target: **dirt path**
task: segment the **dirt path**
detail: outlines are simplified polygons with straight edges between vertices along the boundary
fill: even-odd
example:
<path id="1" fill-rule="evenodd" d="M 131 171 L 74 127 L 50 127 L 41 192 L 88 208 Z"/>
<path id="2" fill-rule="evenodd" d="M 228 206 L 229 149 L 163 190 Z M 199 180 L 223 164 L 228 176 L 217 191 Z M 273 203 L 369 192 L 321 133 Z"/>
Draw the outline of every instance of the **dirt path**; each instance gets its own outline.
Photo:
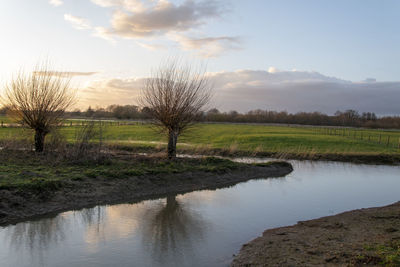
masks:
<path id="1" fill-rule="evenodd" d="M 293 170 L 290 164 L 275 163 L 266 167 L 252 166 L 247 166 L 221 174 L 209 172 L 193 172 L 169 174 L 151 175 L 112 180 L 103 178 L 85 179 L 81 181 L 76 181 L 70 180 L 61 187 L 50 191 L 46 190 L 41 192 L 18 190 L 0 190 L 0 225 L 2 226 L 21 221 L 34 217 L 52 213 L 56 213 L 68 210 L 79 209 L 102 204 L 110 204 L 126 202 L 136 202 L 142 200 L 161 197 L 171 194 L 175 194 L 184 193 L 196 190 L 213 189 L 225 187 L 252 179 L 260 178 L 279 177 L 287 175 Z"/>
<path id="2" fill-rule="evenodd" d="M 233 261 L 232 266 L 350 266 L 377 265 L 385 261 L 387 255 L 393 256 L 393 252 L 400 260 L 400 202 L 384 207 L 355 210 L 336 215 L 313 220 L 300 222 L 293 226 L 277 228 L 265 231 L 262 236 L 243 246 L 240 252 Z M 400 262 L 398 262 L 388 266 L 400 266 Z"/>

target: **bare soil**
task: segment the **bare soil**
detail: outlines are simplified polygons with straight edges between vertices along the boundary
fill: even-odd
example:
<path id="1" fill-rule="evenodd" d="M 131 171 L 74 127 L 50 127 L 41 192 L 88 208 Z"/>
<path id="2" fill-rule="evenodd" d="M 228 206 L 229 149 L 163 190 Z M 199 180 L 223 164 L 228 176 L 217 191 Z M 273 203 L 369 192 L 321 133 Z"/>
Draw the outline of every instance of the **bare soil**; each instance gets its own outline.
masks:
<path id="1" fill-rule="evenodd" d="M 232 266 L 352 266 L 377 265 L 382 264 L 382 255 L 374 248 L 384 244 L 399 244 L 400 238 L 400 202 L 388 206 L 356 210 L 318 219 L 298 222 L 297 225 L 267 230 L 262 235 L 242 247 L 241 251 L 234 259 Z M 395 263 L 386 266 L 400 266 Z"/>
<path id="2" fill-rule="evenodd" d="M 239 169 L 220 174 L 211 172 L 193 172 L 150 175 L 120 179 L 105 179 L 101 178 L 87 179 L 80 181 L 71 180 L 63 184 L 63 186 L 54 190 L 46 190 L 39 193 L 34 191 L 15 189 L 0 189 L 0 225 L 3 226 L 36 217 L 68 210 L 73 210 L 107 204 L 113 204 L 125 202 L 135 202 L 147 199 L 157 198 L 173 194 L 177 194 L 184 193 L 196 190 L 211 189 L 215 189 L 229 186 L 252 179 L 261 178 L 278 177 L 285 176 L 293 170 L 290 164 L 271 164 L 268 166 L 255 166 L 249 165 Z"/>

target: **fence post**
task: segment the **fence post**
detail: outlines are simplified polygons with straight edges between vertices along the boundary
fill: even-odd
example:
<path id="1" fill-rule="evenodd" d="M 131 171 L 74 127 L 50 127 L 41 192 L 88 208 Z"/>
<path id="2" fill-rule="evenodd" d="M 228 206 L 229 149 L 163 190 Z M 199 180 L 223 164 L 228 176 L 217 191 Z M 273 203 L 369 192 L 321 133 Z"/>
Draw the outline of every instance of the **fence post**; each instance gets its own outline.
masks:
<path id="1" fill-rule="evenodd" d="M 381 144 L 381 137 L 382 137 L 380 133 L 379 138 L 379 142 L 378 140 L 379 144 Z"/>
<path id="2" fill-rule="evenodd" d="M 399 150 L 400 148 L 400 138 L 399 136 L 398 145 Z"/>
<path id="3" fill-rule="evenodd" d="M 361 140 L 363 140 L 363 132 L 361 132 Z"/>
<path id="4" fill-rule="evenodd" d="M 385 145 L 389 146 L 390 140 L 390 136 L 388 136 L 387 139 L 387 144 Z"/>
<path id="5" fill-rule="evenodd" d="M 3 122 L 2 120 L 1 123 L 1 127 L 4 127 Z"/>

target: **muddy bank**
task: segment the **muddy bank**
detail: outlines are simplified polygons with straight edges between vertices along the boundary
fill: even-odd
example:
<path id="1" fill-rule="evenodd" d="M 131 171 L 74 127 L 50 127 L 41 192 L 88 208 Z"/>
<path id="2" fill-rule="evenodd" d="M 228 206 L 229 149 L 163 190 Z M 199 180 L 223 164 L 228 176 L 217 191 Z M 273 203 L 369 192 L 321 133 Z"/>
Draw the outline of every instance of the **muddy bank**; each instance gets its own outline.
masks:
<path id="1" fill-rule="evenodd" d="M 217 151 L 214 153 L 210 153 L 210 155 L 219 155 L 229 157 L 262 157 L 279 159 L 284 160 L 303 160 L 322 161 L 326 161 L 345 162 L 359 164 L 386 165 L 400 165 L 400 155 L 396 154 L 359 154 L 337 153 L 283 153 L 275 152 L 277 153 L 259 152 L 256 153 L 252 152 L 241 151 L 233 153 L 222 151 Z"/>
<path id="2" fill-rule="evenodd" d="M 400 262 L 395 262 L 400 259 L 400 202 L 388 206 L 350 211 L 336 215 L 308 221 L 303 221 L 293 226 L 277 228 L 265 231 L 262 236 L 244 245 L 239 253 L 234 259 L 232 266 L 353 266 L 387 264 L 387 266 L 400 266 Z"/>
<path id="3" fill-rule="evenodd" d="M 289 163 L 277 162 L 263 166 L 245 165 L 238 169 L 220 173 L 201 171 L 178 173 L 146 175 L 142 176 L 135 176 L 122 179 L 108 179 L 99 177 L 91 179 L 63 181 L 62 186 L 57 186 L 53 188 L 49 187 L 39 192 L 34 190 L 8 189 L 0 189 L 0 225 L 4 226 L 8 224 L 14 223 L 38 216 L 70 210 L 84 208 L 104 204 L 113 204 L 125 202 L 134 202 L 142 200 L 161 197 L 170 194 L 175 194 L 184 193 L 196 190 L 215 189 L 229 186 L 252 179 L 260 178 L 279 177 L 289 174 L 293 169 Z"/>
<path id="4" fill-rule="evenodd" d="M 181 153 L 189 155 L 199 155 L 218 156 L 234 158 L 237 157 L 259 157 L 272 158 L 284 160 L 301 160 L 324 161 L 346 162 L 350 163 L 361 164 L 386 165 L 400 165 L 400 154 L 396 153 L 326 153 L 304 152 L 293 153 L 289 152 L 276 152 L 254 151 L 248 151 L 238 150 L 232 151 L 229 149 L 207 148 L 192 148 L 187 146 L 183 146 L 179 149 Z M 153 147 L 145 146 L 134 146 L 135 151 L 146 153 L 156 153 L 162 151 Z M 121 150 L 129 151 L 133 150 L 133 147 L 121 145 L 113 145 L 117 148 Z"/>

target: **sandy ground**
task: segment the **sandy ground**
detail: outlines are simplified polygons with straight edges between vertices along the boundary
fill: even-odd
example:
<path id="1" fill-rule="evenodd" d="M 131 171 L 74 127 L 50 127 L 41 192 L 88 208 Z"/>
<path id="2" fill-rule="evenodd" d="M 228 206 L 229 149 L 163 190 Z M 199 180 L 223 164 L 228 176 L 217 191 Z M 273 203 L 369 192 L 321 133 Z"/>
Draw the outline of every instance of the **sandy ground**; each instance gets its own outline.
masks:
<path id="1" fill-rule="evenodd" d="M 0 190 L 0 225 L 4 226 L 12 223 L 16 223 L 27 219 L 48 214 L 77 209 L 91 207 L 102 204 L 115 204 L 125 202 L 136 202 L 142 200 L 162 197 L 172 194 L 178 194 L 198 190 L 222 188 L 252 179 L 260 178 L 279 177 L 287 175 L 293 170 L 289 163 L 287 166 L 273 165 L 266 167 L 248 166 L 226 173 L 220 174 L 208 172 L 192 172 L 176 174 L 169 174 L 135 177 L 124 179 L 104 179 L 100 178 L 90 179 L 86 179 L 82 181 L 69 181 L 63 185 L 63 187 L 55 191 L 46 191 L 39 194 L 34 192 L 15 190 Z"/>
<path id="2" fill-rule="evenodd" d="M 384 207 L 355 210 L 336 215 L 308 221 L 303 221 L 293 226 L 277 228 L 265 231 L 263 235 L 244 245 L 239 253 L 234 259 L 232 266 L 351 266 L 378 265 L 381 260 L 377 256 L 376 249 L 368 250 L 380 244 L 386 244 L 400 241 L 400 202 Z M 395 264 L 390 266 L 400 266 Z"/>

